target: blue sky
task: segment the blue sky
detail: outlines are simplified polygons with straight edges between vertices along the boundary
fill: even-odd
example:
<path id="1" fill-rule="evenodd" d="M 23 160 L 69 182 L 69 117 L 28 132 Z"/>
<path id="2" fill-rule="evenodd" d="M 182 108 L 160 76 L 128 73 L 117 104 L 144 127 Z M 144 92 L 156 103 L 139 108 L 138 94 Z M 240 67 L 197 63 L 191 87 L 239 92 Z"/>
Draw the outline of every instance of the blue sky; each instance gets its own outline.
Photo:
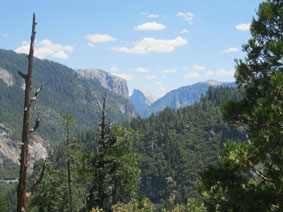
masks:
<path id="1" fill-rule="evenodd" d="M 36 56 L 64 64 L 74 69 L 97 68 L 105 70 L 127 79 L 130 92 L 135 88 L 148 90 L 158 97 L 173 89 L 209 79 L 215 79 L 221 81 L 234 81 L 235 58 L 244 58 L 241 47 L 250 37 L 249 26 L 261 0 L 193 0 L 85 0 L 75 1 L 67 0 L 50 0 L 46 1 L 40 0 L 0 0 L 0 48 L 14 50 L 18 52 L 27 52 L 31 31 L 32 12 L 37 14 Z"/>

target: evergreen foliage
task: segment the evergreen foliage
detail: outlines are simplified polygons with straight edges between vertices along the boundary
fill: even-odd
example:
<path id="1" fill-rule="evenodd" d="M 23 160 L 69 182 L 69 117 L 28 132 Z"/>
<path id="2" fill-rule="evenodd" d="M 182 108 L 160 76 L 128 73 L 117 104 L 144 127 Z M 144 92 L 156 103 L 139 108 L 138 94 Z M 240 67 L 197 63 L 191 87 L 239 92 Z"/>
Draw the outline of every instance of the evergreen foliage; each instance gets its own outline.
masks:
<path id="1" fill-rule="evenodd" d="M 240 126 L 244 128 L 248 138 L 246 142 L 239 144 L 229 142 L 225 144 L 225 148 L 220 154 L 220 164 L 217 166 L 211 166 L 201 174 L 202 182 L 200 188 L 206 198 L 206 202 L 210 211 L 283 211 L 283 136 L 282 132 L 283 114 L 282 108 L 283 102 L 283 66 L 282 62 L 283 50 L 283 2 L 279 0 L 268 0 L 265 2 L 261 3 L 257 12 L 258 17 L 253 19 L 251 26 L 252 37 L 247 44 L 243 46 L 243 50 L 247 55 L 245 59 L 237 61 L 236 74 L 235 74 L 238 85 L 244 88 L 246 93 L 246 97 L 240 101 L 231 101 L 223 106 L 223 115 L 227 122 L 234 126 Z"/>
<path id="2" fill-rule="evenodd" d="M 229 138 L 235 141 L 243 141 L 245 137 L 240 129 L 231 129 L 227 127 L 223 121 L 220 111 L 220 105 L 230 99 L 239 100 L 243 98 L 244 94 L 242 91 L 235 88 L 223 87 L 214 88 L 210 87 L 207 92 L 207 96 L 202 96 L 200 102 L 193 105 L 175 110 L 168 108 L 157 114 L 153 114 L 148 119 L 136 118 L 130 122 L 130 126 L 137 131 L 144 132 L 144 137 L 135 146 L 138 152 L 143 155 L 140 163 L 141 173 L 141 179 L 140 194 L 144 193 L 154 203 L 161 204 L 166 207 L 169 207 L 168 202 L 171 197 L 175 195 L 175 203 L 186 203 L 188 198 L 199 198 L 196 187 L 199 181 L 199 174 L 204 168 L 210 164 L 218 164 L 218 151 L 222 148 L 224 140 Z"/>
<path id="3" fill-rule="evenodd" d="M 133 130 L 124 128 L 117 126 L 111 127 L 110 124 L 106 124 L 106 115 L 105 111 L 106 97 L 105 95 L 103 106 L 100 127 L 100 136 L 98 141 L 92 140 L 95 146 L 92 152 L 88 152 L 83 156 L 82 163 L 82 167 L 80 173 L 82 173 L 82 178 L 84 179 L 84 183 L 87 187 L 87 207 L 89 211 L 93 208 L 98 207 L 107 211 L 111 211 L 111 206 L 119 201 L 126 201 L 133 196 L 134 192 L 138 189 L 138 184 L 140 172 L 138 165 L 138 154 L 133 151 L 133 144 L 135 137 Z"/>
<path id="4" fill-rule="evenodd" d="M 8 208 L 7 203 L 5 196 L 5 194 L 4 196 L 1 192 L 0 195 L 0 212 L 6 212 Z"/>
<path id="5" fill-rule="evenodd" d="M 33 106 L 32 110 L 33 112 L 32 120 L 36 119 L 37 112 L 40 112 L 42 119 L 41 126 L 37 132 L 44 138 L 54 142 L 61 139 L 61 135 L 56 126 L 60 118 L 64 114 L 72 114 L 76 120 L 78 126 L 77 131 L 86 132 L 97 126 L 99 121 L 99 112 L 101 108 L 104 93 L 106 92 L 108 99 L 108 112 L 115 124 L 120 123 L 128 119 L 129 114 L 135 114 L 135 108 L 127 99 L 104 88 L 97 82 L 82 79 L 78 74 L 71 69 L 65 66 L 55 62 L 34 58 L 34 63 L 33 68 L 36 74 L 33 78 L 33 88 L 39 88 L 41 83 L 46 84 L 38 99 Z M 14 81 L 14 85 L 9 87 L 0 79 L 0 118 L 1 122 L 14 130 L 14 137 L 18 139 L 20 138 L 22 119 L 22 111 L 24 99 L 24 93 L 22 88 L 23 82 L 22 78 L 18 75 L 18 71 L 26 70 L 27 66 L 27 59 L 25 54 L 18 54 L 12 51 L 0 49 L 0 67 L 8 71 L 12 76 Z M 122 105 L 125 109 L 124 115 L 119 109 Z"/>

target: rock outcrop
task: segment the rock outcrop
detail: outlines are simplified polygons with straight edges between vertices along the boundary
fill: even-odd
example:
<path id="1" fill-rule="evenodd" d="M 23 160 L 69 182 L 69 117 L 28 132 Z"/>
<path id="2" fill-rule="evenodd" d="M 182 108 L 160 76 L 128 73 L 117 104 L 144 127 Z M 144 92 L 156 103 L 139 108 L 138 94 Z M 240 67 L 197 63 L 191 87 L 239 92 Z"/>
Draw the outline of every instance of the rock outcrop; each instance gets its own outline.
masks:
<path id="1" fill-rule="evenodd" d="M 130 98 L 129 97 L 127 82 L 126 80 L 119 77 L 113 75 L 105 71 L 98 69 L 80 69 L 74 71 L 84 78 L 97 81 L 105 88 L 109 89 L 109 90 L 126 98 Z"/>
<path id="2" fill-rule="evenodd" d="M 4 157 L 10 159 L 13 163 L 18 164 L 19 164 L 20 149 L 21 141 L 12 139 L 13 132 L 14 130 L 5 126 L 4 124 L 0 123 L 0 155 L 3 155 L 2 156 L 0 160 L 0 164 L 3 163 L 3 159 Z M 48 149 L 47 151 L 48 142 L 38 135 L 33 135 L 29 142 L 29 172 L 32 172 L 34 162 L 40 159 L 46 159 L 48 156 Z"/>
<path id="3" fill-rule="evenodd" d="M 11 74 L 6 70 L 2 68 L 0 68 L 0 79 L 3 80 L 4 83 L 9 87 L 9 86 L 13 86 L 15 81 L 12 75 L 13 74 Z"/>
<path id="4" fill-rule="evenodd" d="M 130 98 L 130 101 L 133 103 L 137 110 L 140 115 L 142 115 L 149 105 L 151 105 L 156 99 L 150 92 L 145 90 L 139 89 L 134 89 L 133 93 Z"/>

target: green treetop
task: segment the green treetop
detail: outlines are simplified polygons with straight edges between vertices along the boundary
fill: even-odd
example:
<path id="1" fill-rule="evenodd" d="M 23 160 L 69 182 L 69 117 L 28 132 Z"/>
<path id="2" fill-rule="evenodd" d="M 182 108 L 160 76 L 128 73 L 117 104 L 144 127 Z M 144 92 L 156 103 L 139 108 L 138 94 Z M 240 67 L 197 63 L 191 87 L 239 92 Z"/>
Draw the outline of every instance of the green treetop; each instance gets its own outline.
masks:
<path id="1" fill-rule="evenodd" d="M 223 115 L 228 123 L 235 126 L 240 126 L 244 128 L 248 138 L 245 143 L 227 143 L 224 149 L 219 155 L 221 163 L 218 167 L 210 167 L 202 173 L 202 182 L 200 189 L 207 198 L 207 203 L 211 211 L 219 210 L 222 211 L 283 211 L 283 106 L 283 68 L 282 64 L 283 60 L 283 2 L 280 0 L 268 0 L 265 2 L 261 3 L 257 12 L 257 18 L 254 18 L 251 25 L 251 31 L 252 37 L 247 44 L 243 46 L 243 50 L 246 54 L 245 59 L 236 61 L 236 80 L 239 86 L 244 88 L 246 92 L 246 96 L 243 100 L 236 102 L 231 101 L 224 105 L 222 109 Z"/>

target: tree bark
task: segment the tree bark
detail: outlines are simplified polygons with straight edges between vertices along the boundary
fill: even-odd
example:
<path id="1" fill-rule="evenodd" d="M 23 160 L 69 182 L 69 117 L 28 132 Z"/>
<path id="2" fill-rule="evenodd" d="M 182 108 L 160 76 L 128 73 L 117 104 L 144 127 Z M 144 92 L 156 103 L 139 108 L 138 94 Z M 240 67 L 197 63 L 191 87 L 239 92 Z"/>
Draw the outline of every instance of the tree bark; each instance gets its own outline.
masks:
<path id="1" fill-rule="evenodd" d="M 67 162 L 68 178 L 68 185 L 69 201 L 69 212 L 70 212 L 74 211 L 71 209 L 73 208 L 72 205 L 72 192 L 71 183 L 72 185 L 71 180 L 71 169 L 70 152 L 70 137 L 69 126 L 69 122 L 67 119 L 67 158 L 68 156 Z"/>
<path id="2" fill-rule="evenodd" d="M 33 20 L 30 47 L 28 58 L 28 74 L 26 75 L 19 73 L 20 74 L 23 79 L 24 77 L 26 87 L 25 88 L 25 93 L 24 114 L 23 121 L 22 142 L 20 160 L 20 169 L 18 189 L 17 198 L 17 212 L 24 212 L 26 211 L 27 201 L 27 181 L 28 159 L 28 147 L 30 131 L 30 119 L 31 101 L 32 79 L 32 69 L 33 63 L 34 45 L 35 35 L 36 33 L 35 28 L 36 24 L 35 19 L 35 14 L 33 14 Z"/>

